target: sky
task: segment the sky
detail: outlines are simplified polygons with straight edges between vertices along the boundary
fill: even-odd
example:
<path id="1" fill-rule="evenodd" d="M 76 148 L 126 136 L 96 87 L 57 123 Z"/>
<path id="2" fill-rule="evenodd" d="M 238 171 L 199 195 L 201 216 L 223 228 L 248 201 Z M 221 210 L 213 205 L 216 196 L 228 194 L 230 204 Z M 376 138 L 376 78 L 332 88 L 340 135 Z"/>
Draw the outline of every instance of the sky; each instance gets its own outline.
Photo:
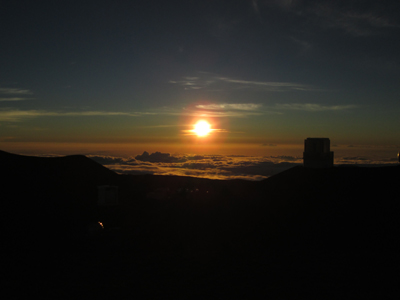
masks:
<path id="1" fill-rule="evenodd" d="M 0 17 L 0 149 L 11 152 L 42 155 L 82 154 L 105 158 L 116 158 L 151 164 L 154 168 L 165 170 L 164 163 L 174 166 L 178 164 L 189 173 L 198 166 L 197 170 L 208 170 L 206 165 L 187 165 L 196 157 L 203 157 L 221 172 L 221 167 L 215 166 L 215 155 L 223 155 L 225 163 L 235 164 L 240 154 L 246 164 L 258 157 L 258 163 L 301 163 L 304 139 L 308 137 L 329 137 L 336 161 L 378 163 L 393 162 L 400 147 L 399 121 L 400 109 L 400 2 L 396 0 L 384 1 L 321 0 L 317 1 L 288 0 L 106 1 L 5 1 L 1 4 Z M 200 120 L 206 120 L 211 126 L 210 133 L 202 137 L 197 136 L 192 127 Z M 153 161 L 139 160 L 145 150 L 150 155 L 167 154 L 182 161 L 164 161 L 165 156 Z M 254 171 L 255 175 L 268 176 L 261 172 Z M 158 174 L 153 168 L 149 173 Z"/>

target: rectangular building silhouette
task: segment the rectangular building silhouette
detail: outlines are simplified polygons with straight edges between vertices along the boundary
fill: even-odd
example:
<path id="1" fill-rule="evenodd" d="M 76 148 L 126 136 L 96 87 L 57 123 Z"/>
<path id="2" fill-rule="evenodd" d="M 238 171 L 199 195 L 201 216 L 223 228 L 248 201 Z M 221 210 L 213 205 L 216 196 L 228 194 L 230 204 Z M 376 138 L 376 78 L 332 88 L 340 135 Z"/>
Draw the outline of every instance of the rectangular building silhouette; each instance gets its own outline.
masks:
<path id="1" fill-rule="evenodd" d="M 303 161 L 305 167 L 316 168 L 322 168 L 333 167 L 334 159 L 334 153 L 330 149 L 330 142 L 329 138 L 306 138 L 304 145 Z"/>

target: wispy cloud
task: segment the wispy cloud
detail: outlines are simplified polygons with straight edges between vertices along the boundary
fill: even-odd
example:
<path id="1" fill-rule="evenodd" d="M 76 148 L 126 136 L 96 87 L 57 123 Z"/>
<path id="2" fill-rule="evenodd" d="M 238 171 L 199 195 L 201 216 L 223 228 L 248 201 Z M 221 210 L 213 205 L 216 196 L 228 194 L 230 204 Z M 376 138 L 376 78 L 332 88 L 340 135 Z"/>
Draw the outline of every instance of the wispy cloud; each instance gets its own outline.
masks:
<path id="1" fill-rule="evenodd" d="M 296 103 L 292 103 L 290 104 L 277 104 L 276 103 L 275 108 L 279 110 L 289 110 L 308 111 L 312 112 L 329 111 L 340 111 L 352 109 L 359 107 L 355 105 L 328 105 L 316 104 L 306 103 L 302 104 Z"/>
<path id="2" fill-rule="evenodd" d="M 279 103 L 272 105 L 264 105 L 257 103 L 211 103 L 209 104 L 199 104 L 192 107 L 186 107 L 181 114 L 186 116 L 199 117 L 222 118 L 227 117 L 240 118 L 265 115 L 279 115 L 284 114 L 285 111 L 314 112 L 318 112 L 329 111 L 333 112 L 346 111 L 358 108 L 360 106 L 351 104 L 343 105 L 328 105 L 316 103 Z"/>
<path id="3" fill-rule="evenodd" d="M 208 104 L 199 104 L 192 107 L 188 107 L 184 108 L 183 114 L 186 115 L 200 117 L 244 117 L 257 115 L 261 115 L 260 109 L 262 106 L 261 104 L 247 103 L 221 103 L 223 104 L 215 103 Z"/>
<path id="4" fill-rule="evenodd" d="M 392 16 L 392 10 L 395 11 L 398 9 L 395 2 L 389 3 L 385 1 L 363 1 L 363 5 L 355 4 L 354 1 L 339 1 L 335 0 L 315 1 L 279 0 L 266 0 L 260 3 L 267 6 L 278 8 L 288 12 L 294 13 L 297 17 L 306 18 L 314 21 L 311 24 L 316 24 L 325 29 L 336 28 L 341 30 L 345 33 L 355 36 L 365 37 L 382 33 L 382 30 L 390 28 L 400 28 L 398 20 Z M 304 24 L 310 24 L 309 22 Z"/>
<path id="5" fill-rule="evenodd" d="M 288 82 L 279 82 L 259 81 L 255 81 L 243 80 L 235 79 L 224 77 L 218 77 L 217 79 L 221 81 L 233 84 L 235 84 L 243 86 L 254 87 L 254 86 L 259 87 L 264 87 L 268 89 L 277 91 L 294 90 L 307 90 L 311 89 L 311 87 L 303 84 L 292 83 Z"/>
<path id="6" fill-rule="evenodd" d="M 301 51 L 300 54 L 304 54 L 308 52 L 312 49 L 312 44 L 309 42 L 305 40 L 293 37 L 290 37 L 291 40 L 298 46 Z"/>
<path id="7" fill-rule="evenodd" d="M 326 28 L 337 28 L 341 29 L 348 34 L 355 36 L 369 36 L 379 34 L 381 29 L 399 27 L 398 22 L 392 19 L 389 15 L 390 9 L 388 11 L 388 7 L 383 6 L 379 8 L 375 6 L 368 7 L 368 3 L 361 11 L 361 7 L 356 8 L 350 3 L 344 5 L 334 1 L 326 1 L 322 2 L 317 2 L 306 7 L 307 14 L 315 16 L 322 25 Z"/>
<path id="8" fill-rule="evenodd" d="M 258 0 L 252 0 L 252 7 L 255 13 L 258 14 L 259 14 Z"/>
<path id="9" fill-rule="evenodd" d="M 9 101 L 21 101 L 35 99 L 33 98 L 29 98 L 15 97 L 11 97 L 7 98 L 3 97 L 0 97 L 0 101 L 2 102 Z"/>
<path id="10" fill-rule="evenodd" d="M 270 114 L 282 114 L 286 110 L 315 112 L 330 111 L 344 111 L 354 109 L 360 106 L 350 104 L 346 105 L 327 105 L 315 103 L 280 103 L 268 106 L 263 106 L 262 104 L 248 103 L 243 103 L 233 104 L 226 103 L 222 104 L 212 104 L 196 105 L 194 109 L 188 108 L 192 113 L 198 116 L 205 115 L 203 116 L 218 117 L 243 117 Z"/>
<path id="11" fill-rule="evenodd" d="M 59 116 L 140 116 L 145 114 L 146 113 L 130 112 L 116 112 L 96 111 L 86 111 L 84 112 L 64 112 L 60 113 L 56 112 L 52 112 L 48 113 L 49 117 L 50 115 Z"/>
<path id="12" fill-rule="evenodd" d="M 234 118 L 242 118 L 250 116 L 262 115 L 263 113 L 259 111 L 262 106 L 261 104 L 247 103 L 210 103 L 208 104 L 198 104 L 193 107 L 189 106 L 183 110 L 182 115 L 195 117 L 196 118 L 225 118 L 229 117 Z M 229 132 L 223 128 L 212 128 L 211 131 L 213 132 L 224 133 Z M 183 134 L 188 135 L 196 135 L 193 130 L 182 130 Z"/>
<path id="13" fill-rule="evenodd" d="M 26 89 L 12 88 L 0 88 L 0 93 L 3 94 L 12 94 L 25 95 L 29 95 L 33 94 L 30 90 Z"/>
<path id="14" fill-rule="evenodd" d="M 253 104 L 211 104 L 209 105 L 200 105 L 193 107 L 186 107 L 182 109 L 165 108 L 157 110 L 136 112 L 106 111 L 58 111 L 36 110 L 24 110 L 9 108 L 0 109 L 0 121 L 16 122 L 31 118 L 46 117 L 89 117 L 93 116 L 106 117 L 120 116 L 133 117 L 138 117 L 154 115 L 184 116 L 197 117 L 216 117 L 220 118 L 229 117 L 243 117 L 251 115 L 258 115 L 262 114 L 255 109 L 261 105 Z M 171 127 L 177 125 L 156 125 L 150 127 Z"/>
<path id="15" fill-rule="evenodd" d="M 2 109 L 0 112 L 0 121 L 12 121 L 10 122 L 20 121 L 27 118 L 46 117 L 51 117 L 55 116 L 60 117 L 71 117 L 92 116 L 140 116 L 146 114 L 144 113 L 118 112 L 94 111 L 72 112 L 59 112 L 55 111 L 35 110 L 29 110 L 7 109 Z"/>
<path id="16" fill-rule="evenodd" d="M 0 121 L 18 121 L 25 118 L 30 118 L 38 116 L 42 112 L 34 110 L 30 110 L 26 111 L 22 110 L 2 109 L 4 110 L 0 110 Z"/>
<path id="17" fill-rule="evenodd" d="M 168 124 L 170 125 L 154 125 L 140 126 L 136 126 L 136 128 L 167 128 L 176 127 L 183 126 L 178 124 L 172 124 L 174 125 Z"/>
<path id="18" fill-rule="evenodd" d="M 258 112 L 250 112 L 230 111 L 204 111 L 188 109 L 184 109 L 184 111 L 179 114 L 183 116 L 200 117 L 221 118 L 232 117 L 236 117 L 240 118 L 249 116 L 253 115 L 261 115 L 264 113 Z"/>
<path id="19" fill-rule="evenodd" d="M 286 110 L 291 110 L 315 112 L 326 111 L 343 111 L 359 107 L 355 105 L 329 105 L 305 103 L 304 104 L 296 103 L 277 104 L 270 106 L 266 106 L 256 103 L 211 103 L 209 104 L 198 104 L 194 106 L 189 106 L 182 109 L 166 108 L 149 111 L 126 112 L 118 111 L 58 111 L 36 110 L 25 110 L 10 108 L 6 108 L 0 109 L 0 121 L 12 122 L 16 122 L 31 118 L 48 117 L 113 117 L 118 116 L 135 117 L 164 115 L 175 116 L 180 116 L 214 118 L 228 118 L 226 117 L 239 118 L 272 114 L 281 114 Z M 147 127 L 174 127 L 178 125 L 164 125 L 144 126 Z"/>
<path id="20" fill-rule="evenodd" d="M 258 0 L 252 0 L 252 1 L 251 5 L 255 15 L 259 22 L 262 24 L 263 22 L 260 12 L 259 6 L 258 4 Z"/>
<path id="21" fill-rule="evenodd" d="M 185 76 L 183 77 L 178 80 L 170 80 L 169 83 L 174 84 L 176 84 L 180 86 L 183 86 L 185 90 L 194 90 L 203 89 L 210 86 L 214 83 L 216 82 L 216 80 L 212 78 L 206 78 L 208 74 L 209 73 L 203 73 L 203 77 Z"/>
<path id="22" fill-rule="evenodd" d="M 258 90 L 281 92 L 293 90 L 302 91 L 313 91 L 318 89 L 309 85 L 302 84 L 298 83 L 286 82 L 260 81 L 238 79 L 207 73 L 200 73 L 200 75 L 195 77 L 193 76 L 188 76 L 184 77 L 179 80 L 172 80 L 168 83 L 180 85 L 187 90 L 194 90 L 205 89 L 211 91 L 222 91 L 239 89 Z"/>
<path id="23" fill-rule="evenodd" d="M 373 13 L 362 13 L 344 12 L 346 13 L 341 13 L 335 18 L 331 18 L 329 26 L 333 27 L 337 27 L 342 29 L 349 34 L 356 36 L 368 36 L 378 34 L 380 28 L 381 29 L 392 27 L 399 27 L 397 24 L 384 17 L 372 14 Z"/>
<path id="24" fill-rule="evenodd" d="M 211 110 L 233 110 L 250 111 L 254 111 L 258 109 L 262 106 L 261 104 L 247 103 L 233 104 L 226 103 L 222 104 L 214 104 L 196 105 L 196 108 L 200 109 Z"/>
<path id="25" fill-rule="evenodd" d="M 29 90 L 28 89 L 10 88 L 0 88 L 0 102 L 11 101 L 22 101 L 34 99 L 35 98 L 31 98 L 21 97 L 23 96 L 30 95 L 34 94 Z"/>

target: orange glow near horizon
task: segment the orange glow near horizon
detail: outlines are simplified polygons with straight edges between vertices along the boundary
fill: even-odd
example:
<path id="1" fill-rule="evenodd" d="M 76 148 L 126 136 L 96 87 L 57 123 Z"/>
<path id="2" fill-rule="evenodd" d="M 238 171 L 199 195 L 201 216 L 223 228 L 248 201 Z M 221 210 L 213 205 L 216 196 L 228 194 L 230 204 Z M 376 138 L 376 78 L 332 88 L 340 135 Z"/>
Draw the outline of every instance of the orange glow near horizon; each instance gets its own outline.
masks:
<path id="1" fill-rule="evenodd" d="M 212 131 L 210 123 L 204 120 L 200 120 L 194 125 L 194 129 L 191 131 L 193 132 L 199 137 L 204 137 L 210 134 Z"/>

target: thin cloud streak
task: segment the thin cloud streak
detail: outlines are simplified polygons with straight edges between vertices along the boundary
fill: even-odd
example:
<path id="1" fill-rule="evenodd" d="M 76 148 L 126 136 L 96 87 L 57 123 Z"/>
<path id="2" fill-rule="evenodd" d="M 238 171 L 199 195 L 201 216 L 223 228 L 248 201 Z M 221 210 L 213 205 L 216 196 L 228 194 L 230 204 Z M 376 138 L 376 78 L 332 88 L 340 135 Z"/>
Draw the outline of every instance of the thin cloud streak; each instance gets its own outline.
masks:
<path id="1" fill-rule="evenodd" d="M 10 98 L 0 98 L 0 102 L 11 101 L 20 101 L 31 100 L 35 98 L 25 98 L 17 97 L 14 97 Z"/>
<path id="2" fill-rule="evenodd" d="M 320 24 L 320 28 L 326 29 L 339 29 L 347 34 L 358 37 L 365 37 L 382 34 L 384 29 L 399 28 L 399 24 L 395 18 L 390 16 L 391 10 L 395 10 L 399 8 L 392 4 L 378 1 L 367 3 L 362 7 L 358 7 L 351 1 L 339 1 L 335 0 L 319 1 L 313 1 L 309 2 L 290 0 L 276 0 L 272 1 L 262 1 L 263 6 L 259 5 L 259 11 L 265 6 L 269 8 L 272 6 L 293 14 L 297 17 L 307 18 L 308 20 L 313 19 L 315 22 Z"/>
<path id="3" fill-rule="evenodd" d="M 3 94 L 8 94 L 29 95 L 33 94 L 30 90 L 26 89 L 12 88 L 0 88 L 0 93 Z"/>
<path id="4" fill-rule="evenodd" d="M 307 14 L 314 15 L 325 28 L 337 28 L 341 29 L 346 33 L 354 36 L 365 37 L 379 34 L 381 29 L 399 27 L 398 23 L 390 19 L 390 17 L 386 15 L 377 13 L 377 7 L 371 7 L 368 11 L 364 12 L 354 10 L 354 7 L 350 5 L 342 5 L 334 1 L 326 1 L 326 2 L 314 4 L 309 5 L 306 9 Z"/>
<path id="5" fill-rule="evenodd" d="M 26 95 L 30 95 L 34 94 L 29 90 L 27 89 L 11 88 L 0 88 L 0 95 L 4 95 L 2 96 L 4 97 L 0 96 L 0 102 L 7 102 L 20 101 L 31 100 L 35 98 L 32 98 L 20 97 Z"/>
<path id="6" fill-rule="evenodd" d="M 264 87 L 282 89 L 295 89 L 306 90 L 310 88 L 306 85 L 293 83 L 285 82 L 269 82 L 253 81 L 243 80 L 233 79 L 225 77 L 219 77 L 218 79 L 225 82 L 243 85 L 264 86 Z"/>
<path id="7" fill-rule="evenodd" d="M 224 104 L 214 104 L 200 105 L 196 105 L 196 108 L 200 109 L 211 110 L 234 110 L 247 111 L 251 111 L 258 110 L 262 105 L 260 104 L 248 103 L 232 104 L 226 103 L 222 103 Z"/>
<path id="8" fill-rule="evenodd" d="M 118 112 L 92 111 L 76 112 L 59 112 L 39 110 L 22 110 L 8 109 L 0 110 L 0 121 L 9 121 L 13 122 L 28 118 L 47 117 L 55 117 L 53 116 L 62 117 L 71 117 L 94 116 L 128 116 L 135 117 L 139 116 L 150 113 L 140 113 Z"/>
<path id="9" fill-rule="evenodd" d="M 183 114 L 183 115 L 187 116 L 204 117 L 217 117 L 221 118 L 226 117 L 243 117 L 261 115 L 263 114 L 259 110 L 262 106 L 261 104 L 245 103 L 233 104 L 225 103 L 221 104 L 213 103 L 211 104 L 201 104 L 197 105 L 193 108 L 185 108 Z"/>
<path id="10" fill-rule="evenodd" d="M 345 111 L 360 107 L 356 105 L 327 105 L 307 103 L 294 103 L 276 104 L 273 106 L 267 106 L 263 107 L 262 104 L 247 103 L 241 104 L 231 104 L 225 103 L 223 104 L 217 104 L 195 105 L 198 111 L 193 114 L 208 116 L 229 117 L 242 117 L 271 114 L 282 114 L 282 111 L 289 110 L 311 112 L 334 111 Z"/>
<path id="11" fill-rule="evenodd" d="M 329 111 L 340 111 L 352 109 L 359 107 L 355 105 L 332 105 L 330 106 L 318 104 L 304 103 L 306 104 L 293 103 L 291 104 L 276 104 L 275 108 L 279 110 L 289 110 L 308 111 L 312 112 Z"/>
<path id="12" fill-rule="evenodd" d="M 164 110 L 149 112 L 117 112 L 95 111 L 69 112 L 63 112 L 39 110 L 30 110 L 8 109 L 0 109 L 0 121 L 15 122 L 30 118 L 47 117 L 81 117 L 100 116 L 109 117 L 116 116 L 137 117 L 153 115 L 187 116 L 192 117 L 213 117 L 217 118 L 236 117 L 244 117 L 252 115 L 260 115 L 263 113 L 248 111 L 214 111 L 210 110 L 208 111 L 196 109 L 184 108 L 183 111 L 173 110 L 175 111 L 168 110 Z M 151 127 L 171 127 L 176 125 L 157 125 Z"/>
<path id="13" fill-rule="evenodd" d="M 369 36 L 377 34 L 379 29 L 400 27 L 396 23 L 382 16 L 371 13 L 346 12 L 342 12 L 335 18 L 331 18 L 330 26 L 340 28 L 344 30 L 348 33 L 355 36 Z"/>
<path id="14" fill-rule="evenodd" d="M 85 117 L 96 116 L 111 117 L 116 116 L 137 117 L 153 115 L 162 115 L 196 117 L 225 118 L 229 117 L 236 118 L 242 118 L 252 116 L 258 116 L 270 114 L 282 114 L 282 111 L 290 110 L 314 112 L 329 111 L 343 111 L 357 108 L 359 106 L 353 105 L 327 105 L 306 103 L 302 104 L 297 103 L 283 104 L 277 104 L 274 106 L 267 106 L 263 108 L 262 104 L 248 103 L 224 103 L 220 104 L 215 103 L 211 104 L 199 104 L 194 107 L 187 107 L 182 110 L 163 110 L 148 112 L 122 112 L 118 111 L 114 112 L 100 111 L 62 112 L 58 111 L 32 110 L 23 110 L 8 108 L 0 109 L 0 121 L 16 122 L 27 118 L 50 117 Z M 171 127 L 177 125 L 156 125 L 150 127 Z"/>
<path id="15" fill-rule="evenodd" d="M 320 90 L 309 85 L 297 83 L 287 82 L 258 81 L 246 80 L 226 77 L 203 72 L 201 72 L 201 76 L 186 76 L 179 80 L 170 80 L 169 83 L 183 86 L 185 90 L 194 90 L 205 89 L 209 91 L 219 91 L 241 89 L 251 89 L 281 92 L 294 90 L 303 91 L 316 91 Z"/>

